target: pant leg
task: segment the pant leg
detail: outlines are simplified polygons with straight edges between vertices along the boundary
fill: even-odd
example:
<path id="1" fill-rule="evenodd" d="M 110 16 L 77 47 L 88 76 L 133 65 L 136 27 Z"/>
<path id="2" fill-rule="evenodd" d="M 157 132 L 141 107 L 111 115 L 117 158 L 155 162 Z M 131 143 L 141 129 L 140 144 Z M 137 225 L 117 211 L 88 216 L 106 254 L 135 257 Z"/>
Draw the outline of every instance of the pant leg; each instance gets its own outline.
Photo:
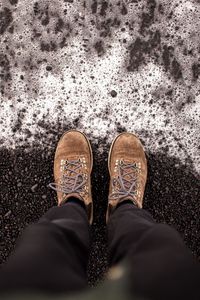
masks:
<path id="1" fill-rule="evenodd" d="M 123 261 L 127 261 L 127 264 L 130 268 L 130 273 L 131 289 L 137 294 L 148 299 L 200 299 L 199 276 L 200 276 L 199 265 L 194 261 L 191 253 L 186 247 L 177 231 L 167 225 L 157 224 L 148 212 L 142 209 L 139 209 L 132 204 L 121 204 L 115 211 L 111 217 L 108 226 L 108 238 L 110 258 L 110 266 L 114 265 Z"/>
<path id="2" fill-rule="evenodd" d="M 20 238 L 18 246 L 0 272 L 0 291 L 29 290 L 38 290 L 48 292 L 66 292 L 77 291 L 83 289 L 87 286 L 87 277 L 86 270 L 88 258 L 89 240 L 89 225 L 85 209 L 78 204 L 69 202 L 60 207 L 53 207 L 42 217 L 38 223 L 28 226 Z"/>

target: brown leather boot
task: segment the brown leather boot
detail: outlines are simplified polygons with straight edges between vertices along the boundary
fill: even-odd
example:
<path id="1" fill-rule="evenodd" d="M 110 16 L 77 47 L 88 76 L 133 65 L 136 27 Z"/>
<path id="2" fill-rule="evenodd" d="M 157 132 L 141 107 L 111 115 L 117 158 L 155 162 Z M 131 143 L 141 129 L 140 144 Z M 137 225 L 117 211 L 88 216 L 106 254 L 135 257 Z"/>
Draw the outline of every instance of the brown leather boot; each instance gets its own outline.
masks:
<path id="1" fill-rule="evenodd" d="M 51 188 L 57 191 L 58 203 L 59 206 L 66 202 L 70 197 L 75 197 L 84 202 L 88 214 L 88 218 L 91 225 L 93 218 L 93 206 L 91 190 L 91 178 L 90 178 L 93 165 L 93 158 L 91 146 L 89 141 L 86 136 L 82 133 L 78 131 L 74 130 L 69 130 L 63 134 L 57 146 L 54 159 L 54 175 L 55 183 L 49 183 Z"/>
<path id="2" fill-rule="evenodd" d="M 137 207 L 142 208 L 143 198 L 147 176 L 147 163 L 143 147 L 139 139 L 134 135 L 130 133 L 122 133 L 116 137 L 111 146 L 109 154 L 108 165 L 110 176 L 110 181 L 108 203 L 108 207 L 107 211 L 106 220 L 108 221 L 109 217 L 111 213 L 116 207 L 120 203 L 126 200 L 131 200 Z"/>

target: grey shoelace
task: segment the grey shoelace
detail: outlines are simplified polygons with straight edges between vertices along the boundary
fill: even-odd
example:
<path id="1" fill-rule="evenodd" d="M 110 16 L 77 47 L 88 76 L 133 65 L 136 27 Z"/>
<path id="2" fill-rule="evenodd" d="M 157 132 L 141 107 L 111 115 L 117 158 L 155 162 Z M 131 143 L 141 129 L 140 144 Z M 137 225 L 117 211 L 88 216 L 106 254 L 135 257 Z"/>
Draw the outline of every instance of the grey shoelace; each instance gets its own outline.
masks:
<path id="1" fill-rule="evenodd" d="M 112 190 L 114 190 L 114 192 L 109 196 L 109 200 L 120 200 L 129 196 L 132 198 L 135 197 L 137 191 L 138 185 L 138 167 L 136 163 L 126 163 L 122 162 L 117 166 L 118 168 L 118 174 L 117 178 L 113 178 L 112 181 Z"/>
<path id="2" fill-rule="evenodd" d="M 54 190 L 67 194 L 74 193 L 79 193 L 82 191 L 82 187 L 85 185 L 86 181 L 83 174 L 81 174 L 77 171 L 82 167 L 81 161 L 79 160 L 69 160 L 71 161 L 66 161 L 66 162 L 63 166 L 63 171 L 65 171 L 69 174 L 64 173 L 61 179 L 61 184 L 51 183 L 48 186 Z"/>

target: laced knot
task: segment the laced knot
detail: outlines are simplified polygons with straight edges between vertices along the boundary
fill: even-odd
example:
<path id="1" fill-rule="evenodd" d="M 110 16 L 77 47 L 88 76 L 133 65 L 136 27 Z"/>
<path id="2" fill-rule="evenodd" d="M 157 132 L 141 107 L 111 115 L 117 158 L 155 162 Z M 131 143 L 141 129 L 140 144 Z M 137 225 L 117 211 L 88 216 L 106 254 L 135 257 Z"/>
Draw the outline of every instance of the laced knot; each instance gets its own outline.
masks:
<path id="1" fill-rule="evenodd" d="M 140 171 L 140 166 L 136 163 L 129 163 L 122 161 L 120 161 L 116 166 L 117 176 L 111 179 L 112 187 L 112 192 L 109 197 L 109 200 L 120 200 L 129 196 L 133 201 L 136 197 L 138 193 L 138 189 L 139 185 L 138 180 L 138 175 Z"/>
<path id="2" fill-rule="evenodd" d="M 54 190 L 67 194 L 74 193 L 79 193 L 83 191 L 83 188 L 86 182 L 86 179 L 84 175 L 81 170 L 82 170 L 82 163 L 80 159 L 76 160 L 62 160 L 61 163 L 61 167 L 63 172 L 62 177 L 59 184 L 55 183 L 50 183 L 48 186 Z"/>

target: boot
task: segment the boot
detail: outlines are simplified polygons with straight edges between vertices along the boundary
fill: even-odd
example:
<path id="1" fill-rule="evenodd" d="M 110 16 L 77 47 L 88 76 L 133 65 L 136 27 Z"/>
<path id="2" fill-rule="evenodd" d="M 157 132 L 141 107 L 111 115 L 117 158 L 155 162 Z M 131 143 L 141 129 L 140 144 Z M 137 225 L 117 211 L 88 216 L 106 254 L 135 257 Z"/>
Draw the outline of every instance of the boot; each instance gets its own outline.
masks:
<path id="1" fill-rule="evenodd" d="M 86 136 L 82 133 L 78 131 L 74 130 L 69 130 L 63 134 L 61 138 L 58 143 L 55 154 L 54 161 L 54 176 L 55 182 L 48 185 L 53 189 L 57 191 L 58 205 L 59 206 L 66 202 L 69 198 L 74 197 L 84 202 L 88 215 L 89 223 L 92 224 L 93 216 L 93 204 L 91 190 L 91 173 L 93 165 L 93 158 L 91 146 L 89 141 Z"/>
<path id="2" fill-rule="evenodd" d="M 108 206 L 107 210 L 106 219 L 108 221 L 110 215 L 116 208 L 118 204 L 124 201 L 129 200 L 133 202 L 133 204 L 142 209 L 143 197 L 145 188 L 147 176 L 147 163 L 143 147 L 140 141 L 134 134 L 128 133 L 122 133 L 116 137 L 112 144 L 109 152 L 108 165 L 110 177 L 110 181 L 108 202 Z"/>

